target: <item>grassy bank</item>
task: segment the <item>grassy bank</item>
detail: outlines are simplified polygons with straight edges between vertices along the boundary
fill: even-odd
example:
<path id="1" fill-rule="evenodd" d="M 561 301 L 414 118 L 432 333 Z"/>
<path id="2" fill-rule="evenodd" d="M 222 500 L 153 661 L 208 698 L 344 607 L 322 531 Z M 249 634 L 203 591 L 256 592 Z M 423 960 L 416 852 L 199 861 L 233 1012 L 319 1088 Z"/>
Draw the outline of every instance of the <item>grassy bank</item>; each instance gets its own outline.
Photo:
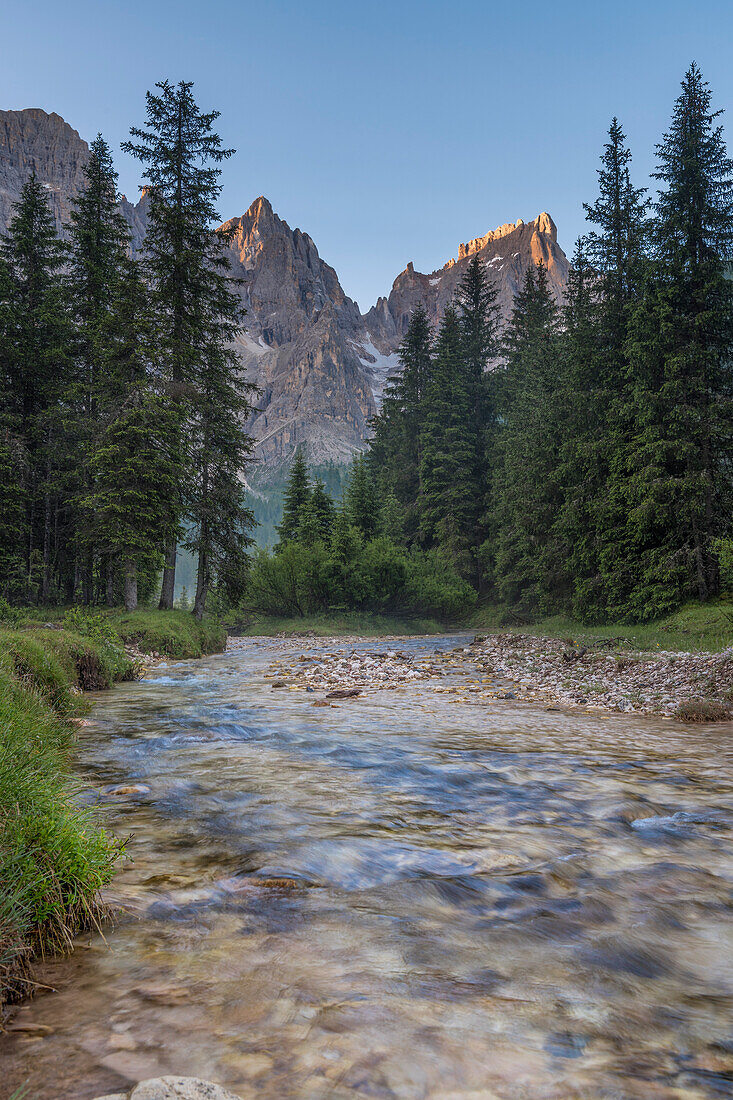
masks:
<path id="1" fill-rule="evenodd" d="M 124 643 L 133 645 L 145 653 L 155 653 L 173 658 L 198 658 L 204 655 L 223 651 L 226 644 L 226 628 L 216 620 L 208 619 L 198 622 L 188 611 L 164 611 L 141 609 L 134 612 L 115 611 L 106 613 L 109 621 Z"/>
<path id="2" fill-rule="evenodd" d="M 281 633 L 311 633 L 315 636 L 324 637 L 343 635 L 356 635 L 374 637 L 414 634 L 440 634 L 452 629 L 434 619 L 408 619 L 392 616 L 353 611 L 338 613 L 319 613 L 302 617 L 284 618 L 269 616 L 254 616 L 245 624 L 232 627 L 235 632 L 247 636 L 265 635 L 269 636 Z"/>
<path id="3" fill-rule="evenodd" d="M 703 604 L 689 604 L 674 614 L 652 624 L 634 625 L 613 623 L 590 627 L 559 615 L 526 623 L 504 608 L 493 606 L 481 606 L 467 622 L 450 625 L 431 619 L 410 619 L 364 612 L 348 612 L 289 618 L 254 616 L 245 624 L 232 624 L 234 632 L 249 636 L 285 633 L 309 633 L 321 637 L 353 634 L 374 637 L 408 634 L 434 634 L 455 631 L 470 631 L 493 633 L 510 631 L 554 638 L 568 638 L 585 644 L 596 641 L 612 641 L 620 648 L 646 650 L 699 651 L 718 652 L 733 644 L 733 601 L 718 600 Z"/>
<path id="4" fill-rule="evenodd" d="M 99 923 L 102 916 L 98 890 L 109 881 L 120 852 L 118 844 L 107 835 L 91 813 L 76 805 L 68 765 L 77 722 L 88 706 L 81 692 L 102 689 L 137 674 L 137 661 L 128 649 L 174 657 L 195 657 L 224 648 L 226 631 L 215 623 L 198 623 L 186 612 L 88 612 L 71 609 L 40 621 L 36 610 L 13 614 L 14 623 L 0 623 L 0 1006 L 26 996 L 33 988 L 28 965 L 34 956 L 70 949 L 74 935 Z"/>
<path id="5" fill-rule="evenodd" d="M 590 627 L 561 616 L 552 617 L 524 624 L 505 610 L 494 607 L 481 607 L 471 619 L 470 627 L 478 631 L 492 633 L 509 630 L 540 636 L 571 639 L 584 644 L 601 641 L 613 641 L 620 649 L 718 652 L 733 644 L 733 601 L 717 600 L 703 604 L 690 603 L 673 614 L 653 623 L 638 625 L 613 623 Z"/>

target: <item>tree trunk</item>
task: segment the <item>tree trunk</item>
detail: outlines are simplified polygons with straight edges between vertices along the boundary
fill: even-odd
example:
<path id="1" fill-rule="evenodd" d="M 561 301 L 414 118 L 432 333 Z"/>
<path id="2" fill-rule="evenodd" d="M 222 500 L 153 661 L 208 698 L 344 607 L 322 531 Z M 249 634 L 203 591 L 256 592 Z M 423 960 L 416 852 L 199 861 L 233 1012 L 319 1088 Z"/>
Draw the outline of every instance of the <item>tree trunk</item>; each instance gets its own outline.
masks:
<path id="1" fill-rule="evenodd" d="M 50 591 L 51 557 L 51 518 L 52 514 L 50 493 L 47 488 L 45 495 L 44 510 L 43 549 L 43 570 L 41 590 L 41 603 L 44 605 L 48 604 Z"/>
<path id="2" fill-rule="evenodd" d="M 82 601 L 84 605 L 89 606 L 93 603 L 93 587 L 94 579 L 93 575 L 94 571 L 93 551 L 89 550 L 86 555 L 82 572 Z"/>
<path id="3" fill-rule="evenodd" d="M 198 622 L 203 618 L 208 591 L 208 556 L 206 550 L 202 547 L 199 551 L 197 578 L 197 585 L 193 613 Z"/>
<path id="4" fill-rule="evenodd" d="M 177 547 L 175 541 L 166 551 L 159 608 L 161 610 L 169 610 L 173 608 L 175 584 L 176 560 Z"/>
<path id="5" fill-rule="evenodd" d="M 106 603 L 108 607 L 114 607 L 114 571 L 112 558 L 111 557 L 107 559 L 106 566 Z"/>
<path id="6" fill-rule="evenodd" d="M 135 561 L 129 558 L 125 560 L 124 571 L 124 605 L 126 611 L 132 611 L 136 609 L 138 604 L 137 581 L 137 567 Z"/>

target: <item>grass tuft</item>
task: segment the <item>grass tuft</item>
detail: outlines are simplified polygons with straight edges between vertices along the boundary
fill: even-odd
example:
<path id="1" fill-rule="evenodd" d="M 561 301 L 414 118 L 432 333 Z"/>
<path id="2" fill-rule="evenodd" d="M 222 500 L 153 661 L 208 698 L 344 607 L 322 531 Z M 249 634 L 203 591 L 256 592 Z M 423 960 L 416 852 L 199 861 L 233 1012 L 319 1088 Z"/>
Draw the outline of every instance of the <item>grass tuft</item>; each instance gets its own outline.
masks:
<path id="1" fill-rule="evenodd" d="M 686 723 L 702 723 L 726 721 L 731 719 L 731 709 L 726 705 L 713 700 L 699 700 L 692 699 L 682 701 L 675 709 L 673 713 L 675 718 Z"/>
<path id="2" fill-rule="evenodd" d="M 73 938 L 83 930 L 98 926 L 105 915 L 99 891 L 111 878 L 121 847 L 106 833 L 90 810 L 78 806 L 68 770 L 76 717 L 88 708 L 81 691 L 99 690 L 137 674 L 138 662 L 125 646 L 176 658 L 196 657 L 225 648 L 226 631 L 214 621 L 199 623 L 186 612 L 137 611 L 132 613 L 73 608 L 40 614 L 37 609 L 15 611 L 0 622 L 0 1004 L 17 1002 L 33 990 L 28 968 L 34 956 L 71 950 Z"/>

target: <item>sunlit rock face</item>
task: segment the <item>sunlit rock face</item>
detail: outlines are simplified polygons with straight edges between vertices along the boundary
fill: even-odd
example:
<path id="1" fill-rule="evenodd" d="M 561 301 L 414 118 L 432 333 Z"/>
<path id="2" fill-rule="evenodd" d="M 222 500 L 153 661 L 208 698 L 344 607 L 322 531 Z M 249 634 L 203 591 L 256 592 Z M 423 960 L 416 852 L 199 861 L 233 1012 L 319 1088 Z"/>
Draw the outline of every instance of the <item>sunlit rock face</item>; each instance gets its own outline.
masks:
<path id="1" fill-rule="evenodd" d="M 423 303 L 434 325 L 438 324 L 446 307 L 453 299 L 471 258 L 478 254 L 497 287 L 499 306 L 503 320 L 508 320 L 516 292 L 520 288 L 528 268 L 541 262 L 547 267 L 549 285 L 559 303 L 563 298 L 569 267 L 567 258 L 557 242 L 557 230 L 549 214 L 543 212 L 528 224 L 521 220 L 503 225 L 481 237 L 459 245 L 457 258 L 451 259 L 441 268 L 426 274 L 415 271 L 412 263 L 396 278 L 388 297 L 382 297 L 365 316 L 365 323 L 377 347 L 384 352 L 389 352 L 399 345 L 406 331 L 410 316 L 418 303 Z"/>
<path id="2" fill-rule="evenodd" d="M 229 251 L 233 272 L 241 281 L 240 290 L 247 313 L 238 348 L 248 376 L 260 389 L 250 428 L 257 441 L 255 460 L 276 465 L 289 459 L 299 446 L 313 463 L 346 463 L 362 446 L 368 431 L 368 421 L 376 410 L 369 360 L 359 341 L 367 339 L 358 305 L 345 295 L 335 271 L 321 259 L 312 238 L 278 218 L 266 198 L 260 196 L 243 216 L 224 224 L 232 234 Z"/>
<path id="3" fill-rule="evenodd" d="M 555 224 L 546 212 L 529 222 L 511 222 L 459 246 L 457 256 L 431 273 L 417 272 L 411 262 L 396 279 L 388 296 L 381 297 L 365 316 L 345 293 L 334 269 L 321 258 L 312 237 L 279 218 L 266 198 L 260 196 L 243 215 L 224 223 L 231 235 L 228 253 L 246 311 L 245 325 L 236 342 L 245 376 L 259 387 L 247 427 L 256 440 L 254 460 L 261 473 L 281 471 L 300 447 L 311 464 L 346 463 L 362 448 L 369 434 L 369 420 L 379 408 L 386 380 L 399 370 L 398 348 L 417 302 L 423 302 L 433 323 L 437 326 L 473 255 L 478 254 L 497 285 L 499 306 L 506 320 L 528 267 L 541 261 L 547 267 L 550 286 L 559 302 L 563 297 L 569 261 L 558 244 Z M 35 108 L 0 112 L 0 233 L 5 230 L 23 185 L 33 172 L 46 188 L 57 225 L 62 232 L 83 181 L 83 168 L 89 155 L 88 143 L 58 115 Z M 122 197 L 119 205 L 131 229 L 133 251 L 140 252 L 146 232 L 148 200 L 144 193 L 136 204 Z"/>

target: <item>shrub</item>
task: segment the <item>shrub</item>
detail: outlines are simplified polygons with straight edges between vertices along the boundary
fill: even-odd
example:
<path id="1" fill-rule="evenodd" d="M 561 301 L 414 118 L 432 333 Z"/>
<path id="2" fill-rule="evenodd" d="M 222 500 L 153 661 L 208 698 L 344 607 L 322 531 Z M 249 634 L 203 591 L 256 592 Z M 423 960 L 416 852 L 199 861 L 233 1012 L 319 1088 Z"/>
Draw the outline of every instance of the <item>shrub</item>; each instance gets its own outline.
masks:
<path id="1" fill-rule="evenodd" d="M 731 719 L 731 709 L 724 704 L 713 700 L 703 700 L 687 700 L 680 703 L 675 709 L 673 713 L 676 718 L 683 722 L 690 723 L 702 723 L 724 721 Z"/>
<path id="2" fill-rule="evenodd" d="M 476 593 L 436 552 L 406 551 L 384 535 L 366 542 L 353 528 L 345 531 L 331 550 L 320 543 L 307 547 L 297 542 L 286 543 L 274 554 L 261 550 L 255 557 L 249 579 L 246 600 L 246 610 L 277 617 L 301 617 L 329 609 L 395 612 L 453 620 L 466 616 L 475 607 Z"/>

